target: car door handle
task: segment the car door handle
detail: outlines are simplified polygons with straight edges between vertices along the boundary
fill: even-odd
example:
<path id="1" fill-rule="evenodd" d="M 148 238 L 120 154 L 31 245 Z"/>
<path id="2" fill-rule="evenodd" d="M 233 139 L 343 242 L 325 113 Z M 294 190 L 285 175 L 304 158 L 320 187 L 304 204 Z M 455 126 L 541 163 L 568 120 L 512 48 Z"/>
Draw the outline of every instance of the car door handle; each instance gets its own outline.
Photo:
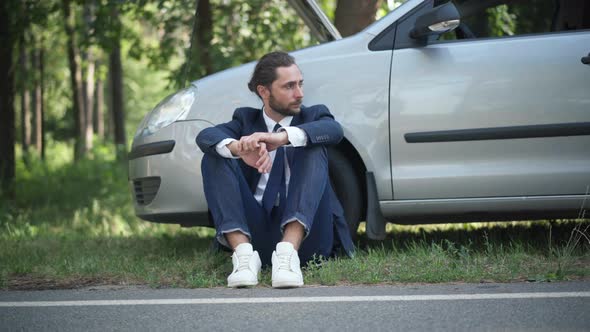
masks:
<path id="1" fill-rule="evenodd" d="M 582 63 L 588 65 L 590 64 L 590 54 L 589 52 L 588 56 L 582 57 L 581 60 Z"/>

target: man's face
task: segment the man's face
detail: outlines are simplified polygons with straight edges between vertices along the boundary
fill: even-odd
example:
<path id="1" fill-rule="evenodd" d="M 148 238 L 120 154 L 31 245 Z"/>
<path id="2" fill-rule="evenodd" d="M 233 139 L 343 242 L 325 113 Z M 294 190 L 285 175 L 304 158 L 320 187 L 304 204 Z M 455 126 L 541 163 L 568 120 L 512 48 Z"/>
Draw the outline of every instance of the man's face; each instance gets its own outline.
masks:
<path id="1" fill-rule="evenodd" d="M 280 67 L 276 68 L 277 78 L 272 84 L 268 96 L 268 106 L 276 112 L 284 116 L 291 116 L 299 113 L 303 97 L 303 78 L 298 66 L 294 64 L 288 67 Z"/>

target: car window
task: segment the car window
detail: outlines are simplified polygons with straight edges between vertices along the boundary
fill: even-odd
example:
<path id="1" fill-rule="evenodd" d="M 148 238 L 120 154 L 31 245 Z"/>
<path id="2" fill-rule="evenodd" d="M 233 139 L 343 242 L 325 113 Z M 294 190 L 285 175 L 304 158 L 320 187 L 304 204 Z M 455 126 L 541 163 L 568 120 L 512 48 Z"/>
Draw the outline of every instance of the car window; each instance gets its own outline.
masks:
<path id="1" fill-rule="evenodd" d="M 452 0 L 461 15 L 461 25 L 453 31 L 441 35 L 438 39 L 443 40 L 471 39 L 480 38 L 493 38 L 513 36 L 528 34 L 537 34 L 586 29 L 590 29 L 590 1 L 586 0 Z M 436 0 L 435 6 L 448 2 L 448 0 Z"/>

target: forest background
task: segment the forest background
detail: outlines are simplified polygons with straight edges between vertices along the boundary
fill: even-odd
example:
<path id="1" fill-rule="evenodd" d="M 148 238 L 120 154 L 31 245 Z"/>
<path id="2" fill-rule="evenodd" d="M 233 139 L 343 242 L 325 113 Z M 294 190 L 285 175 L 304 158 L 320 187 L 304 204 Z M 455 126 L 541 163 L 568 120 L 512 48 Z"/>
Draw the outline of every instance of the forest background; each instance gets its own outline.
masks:
<path id="1" fill-rule="evenodd" d="M 255 1 L 235 0 L 142 0 L 132 1 L 110 0 L 7 0 L 0 6 L 2 49 L 0 62 L 4 79 L 0 88 L 2 99 L 0 151 L 2 155 L 0 178 L 4 195 L 14 198 L 15 152 L 21 158 L 46 157 L 47 150 L 57 143 L 64 143 L 72 148 L 73 160 L 89 157 L 96 146 L 114 145 L 119 152 L 119 159 L 124 158 L 136 128 L 142 117 L 167 95 L 195 80 L 212 73 L 255 60 L 265 53 L 275 50 L 291 51 L 319 43 L 285 0 Z M 369 1 L 321 0 L 320 5 L 345 36 L 358 31 L 395 7 L 401 2 L 374 0 Z"/>

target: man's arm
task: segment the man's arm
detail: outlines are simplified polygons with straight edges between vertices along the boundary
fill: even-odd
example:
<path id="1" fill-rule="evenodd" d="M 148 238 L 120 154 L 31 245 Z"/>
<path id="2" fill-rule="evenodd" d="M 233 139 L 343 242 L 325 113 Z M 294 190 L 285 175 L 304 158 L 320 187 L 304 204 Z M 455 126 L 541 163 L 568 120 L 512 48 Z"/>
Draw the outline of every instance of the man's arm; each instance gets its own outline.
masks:
<path id="1" fill-rule="evenodd" d="M 290 145 L 293 147 L 301 147 L 319 145 L 330 145 L 339 143 L 343 136 L 342 128 L 338 122 L 333 117 L 325 105 L 316 105 L 307 109 L 303 117 L 304 123 L 296 126 L 284 127 L 280 129 L 277 133 L 254 133 L 251 135 L 240 138 L 241 148 L 247 151 L 252 151 L 258 148 L 258 142 L 265 142 L 268 151 L 272 151 L 283 145 Z"/>
<path id="2" fill-rule="evenodd" d="M 256 169 L 261 173 L 269 173 L 272 166 L 272 162 L 264 143 L 259 143 L 256 149 L 249 150 L 245 150 L 239 140 L 242 132 L 243 121 L 243 117 L 240 109 L 236 109 L 231 121 L 226 123 L 204 129 L 197 135 L 196 142 L 200 149 L 205 153 L 214 154 L 221 157 L 228 158 L 232 158 L 237 157 L 241 159 L 248 165 Z"/>
<path id="3" fill-rule="evenodd" d="M 257 132 L 250 135 L 242 137 L 239 142 L 238 151 L 253 151 L 258 149 L 261 142 L 264 142 L 267 150 L 272 151 L 283 145 L 287 145 L 290 143 L 287 131 L 282 131 L 274 133 L 262 132 Z"/>
<path id="4" fill-rule="evenodd" d="M 304 123 L 296 126 L 304 131 L 307 135 L 307 146 L 322 145 L 331 145 L 339 143 L 343 137 L 343 131 L 341 125 L 335 120 L 333 116 L 325 105 L 315 105 L 308 109 L 309 114 L 305 114 L 306 118 Z"/>
<path id="5" fill-rule="evenodd" d="M 225 123 L 204 129 L 196 136 L 196 143 L 203 152 L 212 154 L 219 155 L 216 149 L 217 144 L 223 140 L 228 138 L 238 140 L 240 139 L 242 128 L 242 117 L 240 113 L 240 109 L 236 109 L 230 122 Z"/>
<path id="6" fill-rule="evenodd" d="M 287 138 L 288 144 L 292 147 L 303 147 L 307 145 L 308 139 L 307 134 L 301 128 L 289 126 L 287 127 L 281 127 L 277 132 L 287 132 Z"/>

